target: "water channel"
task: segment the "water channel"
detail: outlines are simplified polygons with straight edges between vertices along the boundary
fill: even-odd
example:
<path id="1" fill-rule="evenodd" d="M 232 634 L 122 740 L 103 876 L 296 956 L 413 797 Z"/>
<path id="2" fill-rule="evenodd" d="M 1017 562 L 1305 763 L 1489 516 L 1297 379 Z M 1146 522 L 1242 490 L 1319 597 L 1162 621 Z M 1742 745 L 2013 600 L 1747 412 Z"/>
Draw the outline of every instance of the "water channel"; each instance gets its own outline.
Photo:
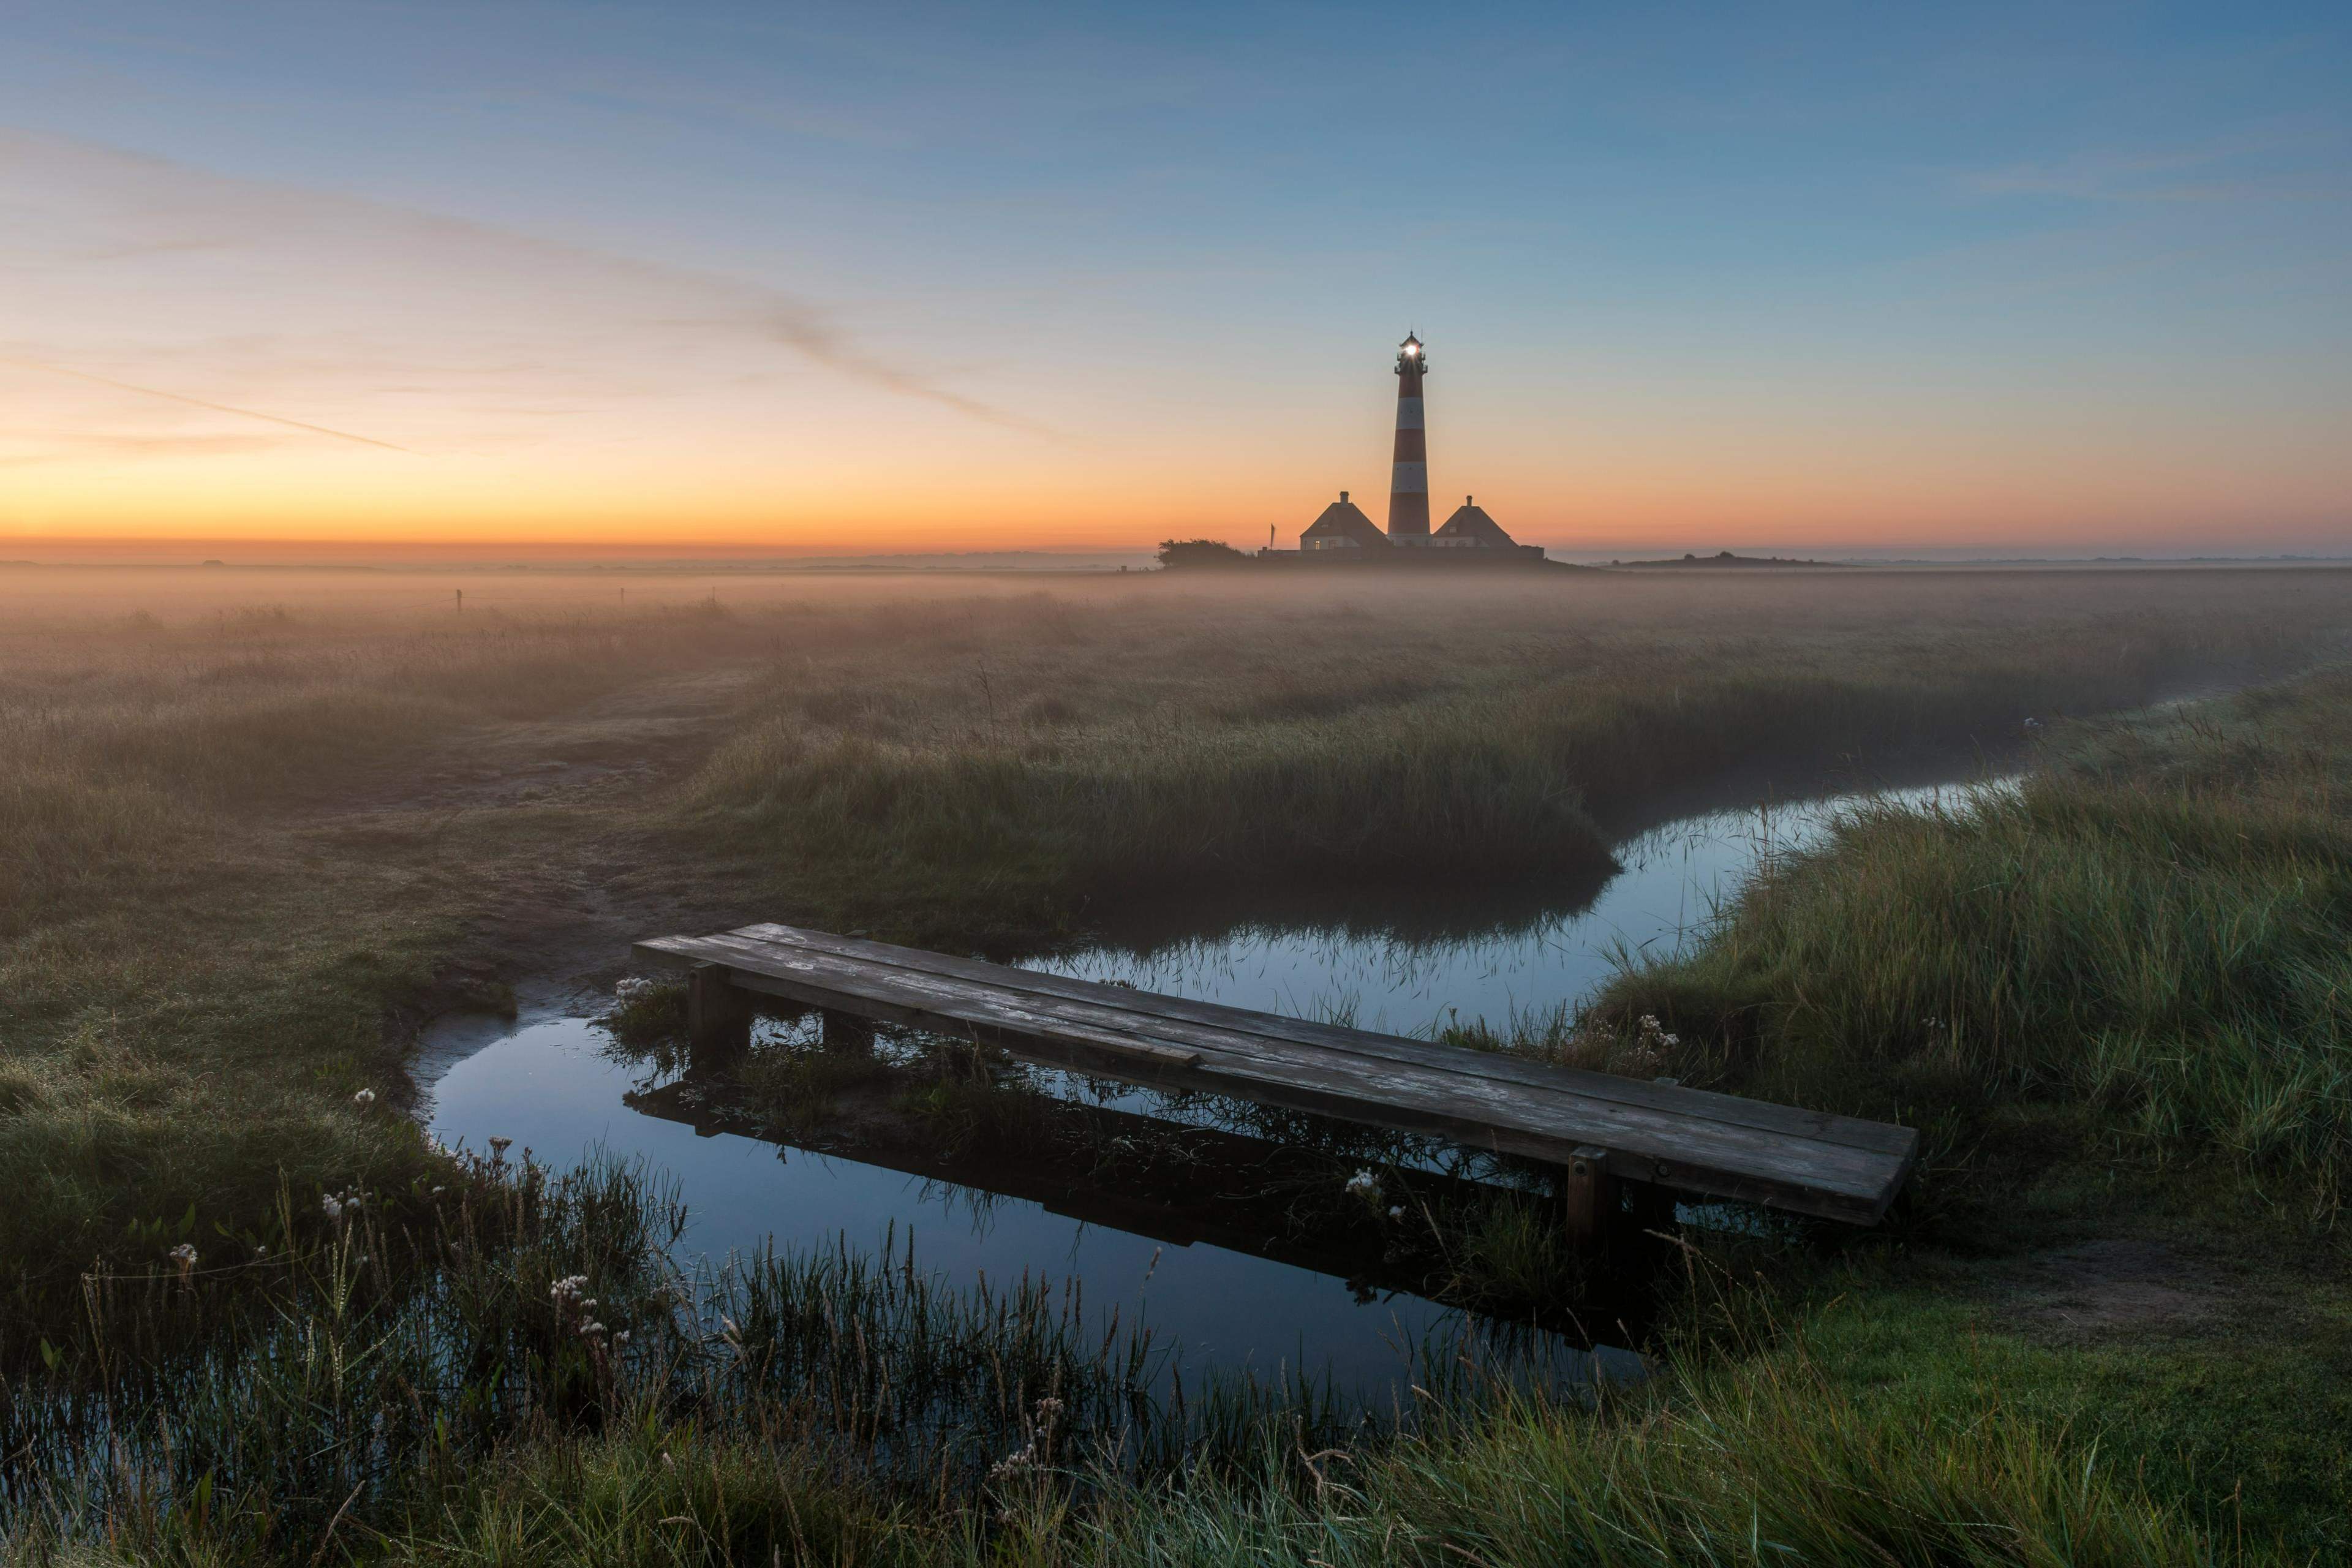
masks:
<path id="1" fill-rule="evenodd" d="M 585 1009 L 580 1015 L 445 1019 L 425 1040 L 427 1058 L 453 1063 L 428 1089 L 424 1112 L 440 1140 L 478 1149 L 501 1136 L 558 1165 L 598 1152 L 642 1162 L 676 1183 L 691 1215 L 680 1248 L 707 1261 L 756 1249 L 882 1246 L 886 1233 L 912 1237 L 919 1264 L 950 1283 L 1039 1277 L 1082 1280 L 1089 1304 L 1148 1324 L 1182 1368 L 1279 1376 L 1303 1372 L 1353 1397 L 1378 1397 L 1408 1371 L 1412 1352 L 1465 1331 L 1460 1310 L 1263 1253 L 1079 1218 L 1062 1206 L 794 1146 L 788 1135 L 752 1136 L 649 1111 L 656 1102 L 676 1106 L 677 1073 L 625 1056 Z M 1619 871 L 1580 906 L 1451 934 L 1400 935 L 1395 926 L 1245 926 L 1142 947 L 1112 943 L 1030 961 L 1034 967 L 1268 1011 L 1327 1017 L 1410 1035 L 1482 1017 L 1491 1023 L 1579 1005 L 1628 957 L 1663 955 L 1688 941 L 1765 858 L 1815 844 L 1840 815 L 1866 801 L 1962 804 L 1970 786 L 1943 785 L 1711 812 L 1671 822 L 1618 846 Z M 1633 1375 L 1641 1364 L 1630 1352 L 1563 1347 L 1555 1358 L 1567 1377 Z M 1150 1097 L 1130 1090 L 1102 1102 L 1146 1110 Z"/>

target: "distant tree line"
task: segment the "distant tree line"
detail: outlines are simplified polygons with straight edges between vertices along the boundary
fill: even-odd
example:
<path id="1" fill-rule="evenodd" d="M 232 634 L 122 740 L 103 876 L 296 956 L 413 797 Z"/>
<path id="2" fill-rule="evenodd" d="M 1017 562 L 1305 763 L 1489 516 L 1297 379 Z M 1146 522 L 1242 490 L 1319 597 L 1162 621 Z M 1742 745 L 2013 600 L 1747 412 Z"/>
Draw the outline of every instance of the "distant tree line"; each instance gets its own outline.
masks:
<path id="1" fill-rule="evenodd" d="M 1223 542 L 1206 539 L 1195 539 L 1187 541 L 1165 540 L 1159 548 L 1158 558 L 1161 565 L 1170 569 L 1244 565 L 1252 563 L 1251 556 Z"/>

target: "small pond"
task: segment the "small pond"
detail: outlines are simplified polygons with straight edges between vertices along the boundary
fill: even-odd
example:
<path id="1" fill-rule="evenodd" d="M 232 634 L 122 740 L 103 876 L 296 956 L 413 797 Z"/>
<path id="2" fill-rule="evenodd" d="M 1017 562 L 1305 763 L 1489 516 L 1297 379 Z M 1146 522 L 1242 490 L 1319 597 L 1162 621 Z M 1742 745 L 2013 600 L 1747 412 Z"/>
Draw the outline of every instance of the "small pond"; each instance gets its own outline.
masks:
<path id="1" fill-rule="evenodd" d="M 675 1064 L 622 1052 L 593 1017 L 605 1004 L 583 998 L 581 1016 L 445 1019 L 426 1040 L 428 1058 L 454 1063 L 428 1089 L 424 1112 L 441 1141 L 479 1149 L 497 1135 L 560 1165 L 598 1152 L 643 1162 L 675 1183 L 691 1215 L 681 1249 L 708 1261 L 763 1247 L 882 1247 L 888 1234 L 944 1281 L 1008 1283 L 1024 1276 L 1079 1282 L 1089 1310 L 1147 1324 L 1183 1371 L 1314 1378 L 1344 1396 L 1386 1402 L 1419 1348 L 1501 1332 L 1538 1341 L 1548 1377 L 1636 1376 L 1640 1358 L 1608 1347 L 1610 1326 L 1588 1322 L 1581 1340 L 1509 1329 L 1334 1266 L 1312 1246 L 1221 1245 L 1216 1231 L 1159 1222 L 1146 1210 L 1015 1195 L 1036 1187 L 1014 1171 L 997 1181 L 903 1158 L 895 1167 L 808 1147 L 821 1142 L 734 1116 L 694 1113 L 704 1094 Z M 1864 799 L 1921 804 L 1940 792 L 1922 787 L 1690 816 L 1620 845 L 1621 871 L 1571 908 L 1491 921 L 1370 920 L 1316 927 L 1250 925 L 1139 948 L 1108 944 L 1032 961 L 1036 967 L 1258 1009 L 1344 1019 L 1400 1033 L 1577 1006 L 1625 955 L 1662 955 L 1691 938 L 1764 858 L 1815 843 L 1839 814 Z M 1106 1115 L 1152 1110 L 1150 1094 L 1038 1073 L 1029 1082 Z M 768 1032 L 807 1026 L 768 1021 Z"/>

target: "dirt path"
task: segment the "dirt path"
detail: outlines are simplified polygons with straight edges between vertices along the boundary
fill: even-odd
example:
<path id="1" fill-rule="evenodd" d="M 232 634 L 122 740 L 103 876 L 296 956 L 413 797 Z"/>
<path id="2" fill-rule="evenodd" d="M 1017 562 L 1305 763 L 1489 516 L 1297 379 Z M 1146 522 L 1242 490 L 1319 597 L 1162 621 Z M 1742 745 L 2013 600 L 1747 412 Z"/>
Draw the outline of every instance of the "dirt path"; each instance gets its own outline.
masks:
<path id="1" fill-rule="evenodd" d="M 515 1007 L 527 1014 L 580 1005 L 630 971 L 629 943 L 670 930 L 742 923 L 773 910 L 755 891 L 751 867 L 667 837 L 657 808 L 662 792 L 681 783 L 740 723 L 764 672 L 755 666 L 667 676 L 636 683 L 556 718 L 480 727 L 287 824 L 289 831 L 407 859 L 425 876 L 463 880 L 467 933 L 425 991 L 385 1024 L 404 1047 L 436 1016 Z M 428 1085 L 447 1065 L 429 1053 L 410 1058 L 412 1082 Z"/>
<path id="2" fill-rule="evenodd" d="M 441 812 L 625 800 L 686 773 L 719 742 L 756 688 L 761 670 L 737 667 L 663 677 L 631 685 L 562 717 L 477 729 L 396 773 L 388 773 L 333 808 L 339 813 L 405 810 Z"/>

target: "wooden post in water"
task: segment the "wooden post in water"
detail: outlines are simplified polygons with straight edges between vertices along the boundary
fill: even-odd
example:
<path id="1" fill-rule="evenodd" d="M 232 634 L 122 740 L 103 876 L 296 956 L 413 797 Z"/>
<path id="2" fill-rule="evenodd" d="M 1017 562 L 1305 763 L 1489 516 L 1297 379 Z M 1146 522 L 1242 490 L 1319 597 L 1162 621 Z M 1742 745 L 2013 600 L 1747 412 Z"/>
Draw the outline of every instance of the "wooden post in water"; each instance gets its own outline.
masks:
<path id="1" fill-rule="evenodd" d="M 697 1068 L 727 1067 L 748 1049 L 752 1012 L 751 994 L 732 984 L 727 966 L 715 962 L 695 964 L 688 975 L 688 1028 L 692 1065 Z"/>
<path id="2" fill-rule="evenodd" d="M 1616 1184 L 1607 1173 L 1607 1150 L 1591 1146 L 1580 1146 L 1573 1151 L 1570 1160 L 1561 1168 L 1560 1185 L 1563 1200 L 1565 1231 L 1571 1247 L 1588 1251 L 1601 1245 L 1613 1227 L 1618 1204 Z"/>

